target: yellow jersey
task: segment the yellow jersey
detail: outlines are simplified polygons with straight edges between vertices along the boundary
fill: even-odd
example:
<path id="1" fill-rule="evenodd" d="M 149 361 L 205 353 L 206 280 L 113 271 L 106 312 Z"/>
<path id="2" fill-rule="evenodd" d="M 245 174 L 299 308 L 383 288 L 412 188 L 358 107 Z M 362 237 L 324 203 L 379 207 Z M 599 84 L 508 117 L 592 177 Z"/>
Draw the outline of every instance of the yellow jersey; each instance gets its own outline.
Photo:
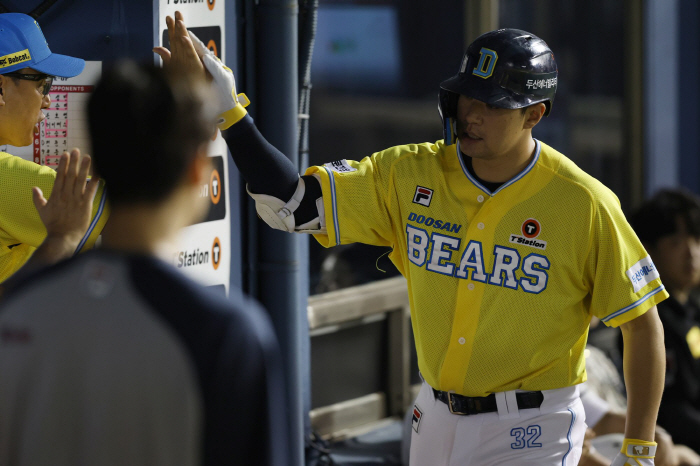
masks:
<path id="1" fill-rule="evenodd" d="M 44 196 L 49 199 L 56 176 L 55 170 L 0 151 L 0 191 L 2 195 L 0 202 L 0 284 L 6 280 L 25 264 L 46 236 L 46 230 L 33 203 L 32 187 L 36 186 L 42 189 Z M 104 184 L 101 180 L 93 206 L 93 217 L 88 230 L 76 252 L 88 249 L 93 247 L 105 224 L 109 215 L 109 207 L 106 201 L 106 192 Z"/>
<path id="2" fill-rule="evenodd" d="M 324 247 L 354 242 L 393 247 L 390 258 L 406 278 L 419 367 L 425 382 L 437 389 L 474 397 L 512 389 L 545 390 L 575 385 L 586 380 L 584 354 L 591 317 L 598 316 L 606 325 L 617 326 L 637 317 L 668 296 L 651 259 L 623 215 L 616 195 L 557 151 L 537 140 L 534 158 L 522 172 L 492 193 L 469 173 L 455 146 L 441 142 L 400 146 L 378 152 L 358 162 L 344 160 L 310 168 L 305 172 L 321 178 L 327 234 L 314 235 Z"/>

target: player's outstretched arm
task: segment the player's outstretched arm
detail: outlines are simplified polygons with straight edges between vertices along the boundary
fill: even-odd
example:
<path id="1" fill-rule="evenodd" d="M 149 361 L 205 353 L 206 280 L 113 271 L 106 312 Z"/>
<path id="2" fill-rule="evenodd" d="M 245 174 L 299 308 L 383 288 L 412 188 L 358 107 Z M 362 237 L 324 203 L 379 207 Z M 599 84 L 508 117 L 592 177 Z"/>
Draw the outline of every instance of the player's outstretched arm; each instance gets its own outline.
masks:
<path id="1" fill-rule="evenodd" d="M 632 459 L 631 463 L 647 466 L 654 464 L 656 445 L 654 441 L 657 416 L 664 385 L 665 363 L 665 352 L 663 330 L 655 305 L 644 314 L 626 323 L 621 326 L 624 344 L 624 372 L 628 402 L 627 417 L 625 431 L 625 441 L 621 453 L 613 461 L 612 466 L 621 466 L 627 464 L 628 459 Z"/>
<path id="2" fill-rule="evenodd" d="M 228 130 L 225 136 L 234 162 L 247 183 L 248 192 L 256 202 L 256 208 L 261 218 L 274 228 L 290 232 L 303 230 L 309 232 L 322 233 L 324 229 L 322 203 L 316 203 L 321 196 L 320 184 L 313 176 L 300 177 L 297 169 L 288 158 L 268 142 L 260 133 L 245 108 L 250 103 L 245 95 L 237 93 L 233 71 L 224 64 L 192 33 L 187 31 L 182 13 L 176 12 L 175 19 L 167 17 L 166 21 L 172 50 L 159 47 L 152 49 L 161 56 L 165 65 L 174 70 L 197 70 L 196 61 L 206 69 L 219 105 L 219 129 Z"/>
<path id="3" fill-rule="evenodd" d="M 98 186 L 98 181 L 95 177 L 88 183 L 88 176 L 91 164 L 91 158 L 87 155 L 82 156 L 78 149 L 73 149 L 70 153 L 66 152 L 60 157 L 55 183 L 50 198 L 45 200 L 42 190 L 37 187 L 32 188 L 34 204 L 47 232 L 46 238 L 22 269 L 23 272 L 41 266 L 50 264 L 73 255 L 84 236 L 91 221 L 93 202 Z"/>

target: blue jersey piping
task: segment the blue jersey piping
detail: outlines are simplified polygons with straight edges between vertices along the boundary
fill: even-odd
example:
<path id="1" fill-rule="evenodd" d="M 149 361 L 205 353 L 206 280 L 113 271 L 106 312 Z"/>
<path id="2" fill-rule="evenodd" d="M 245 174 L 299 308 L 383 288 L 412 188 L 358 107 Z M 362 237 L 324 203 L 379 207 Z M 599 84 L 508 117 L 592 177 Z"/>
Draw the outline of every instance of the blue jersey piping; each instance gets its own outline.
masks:
<path id="1" fill-rule="evenodd" d="M 603 322 L 607 322 L 620 315 L 625 313 L 638 306 L 647 300 L 654 295 L 660 292 L 665 289 L 664 285 L 660 285 L 660 286 L 651 291 L 638 300 L 631 304 L 613 313 L 602 319 Z"/>
<path id="2" fill-rule="evenodd" d="M 339 224 L 337 211 L 336 196 L 336 190 L 333 173 L 328 167 L 322 167 L 327 171 L 329 176 L 331 192 L 332 202 L 333 221 L 334 225 L 335 233 L 335 244 L 340 246 Z"/>
<path id="3" fill-rule="evenodd" d="M 107 187 L 105 186 L 103 190 L 99 205 L 98 210 L 89 227 L 86 233 L 75 250 L 74 255 L 77 255 L 81 250 L 87 241 L 97 224 L 103 212 L 106 201 L 107 195 L 106 197 Z"/>
<path id="4" fill-rule="evenodd" d="M 463 171 L 463 172 L 472 183 L 490 196 L 493 196 L 502 190 L 516 182 L 522 178 L 531 171 L 539 159 L 541 148 L 540 142 L 536 139 L 534 140 L 536 144 L 535 155 L 532 160 L 525 169 L 516 176 L 507 182 L 501 185 L 497 190 L 492 193 L 475 178 L 474 178 L 466 167 L 462 158 L 458 139 L 456 143 L 457 156 Z"/>

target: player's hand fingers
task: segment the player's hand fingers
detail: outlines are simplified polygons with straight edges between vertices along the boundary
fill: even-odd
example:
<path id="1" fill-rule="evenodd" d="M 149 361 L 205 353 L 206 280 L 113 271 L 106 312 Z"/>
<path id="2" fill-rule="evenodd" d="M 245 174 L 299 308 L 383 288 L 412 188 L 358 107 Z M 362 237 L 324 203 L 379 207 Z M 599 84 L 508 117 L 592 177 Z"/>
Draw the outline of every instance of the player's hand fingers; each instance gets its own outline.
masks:
<path id="1" fill-rule="evenodd" d="M 59 196 L 62 191 L 65 180 L 67 166 L 70 156 L 68 152 L 64 152 L 60 157 L 58 166 L 56 170 L 57 174 L 53 187 L 52 192 L 59 193 Z"/>
<path id="2" fill-rule="evenodd" d="M 85 192 L 86 184 L 89 174 L 91 164 L 91 160 L 90 156 L 85 154 L 80 161 L 79 170 L 75 186 L 74 187 L 74 192 L 73 192 L 75 196 L 81 196 Z"/>
<path id="3" fill-rule="evenodd" d="M 178 11 L 175 16 L 175 23 L 173 27 L 173 33 L 170 37 L 171 43 L 171 58 L 170 62 L 173 68 L 180 72 L 192 73 L 197 77 L 205 77 L 204 66 L 198 54 L 184 22 L 184 16 Z"/>
<path id="4" fill-rule="evenodd" d="M 171 52 L 167 48 L 158 46 L 160 47 L 157 47 L 153 48 L 153 52 L 159 55 L 161 58 L 165 67 L 167 67 L 168 66 L 171 59 Z"/>
<path id="5" fill-rule="evenodd" d="M 166 16 L 166 26 L 168 30 L 168 35 L 171 41 L 172 41 L 174 30 L 173 32 L 174 24 L 174 19 L 170 16 Z"/>
<path id="6" fill-rule="evenodd" d="M 170 16 L 166 16 L 166 24 L 168 31 L 168 36 L 170 44 L 170 49 L 167 54 L 168 56 L 168 64 L 170 64 L 173 55 L 177 54 L 178 45 L 175 40 L 175 31 L 174 29 L 175 23 L 174 19 Z M 157 50 L 161 47 L 156 47 Z"/>
<path id="7" fill-rule="evenodd" d="M 69 154 L 69 158 L 67 164 L 65 182 L 63 191 L 64 195 L 71 195 L 74 191 L 77 180 L 79 167 L 80 163 L 80 152 L 77 148 L 73 148 Z"/>
<path id="8" fill-rule="evenodd" d="M 191 31 L 188 30 L 188 34 L 191 40 L 199 58 L 203 58 L 209 51 L 202 41 Z"/>
<path id="9" fill-rule="evenodd" d="M 43 195 L 43 191 L 38 187 L 33 187 L 32 189 L 33 201 L 37 211 L 41 211 L 45 207 L 48 202 Z"/>

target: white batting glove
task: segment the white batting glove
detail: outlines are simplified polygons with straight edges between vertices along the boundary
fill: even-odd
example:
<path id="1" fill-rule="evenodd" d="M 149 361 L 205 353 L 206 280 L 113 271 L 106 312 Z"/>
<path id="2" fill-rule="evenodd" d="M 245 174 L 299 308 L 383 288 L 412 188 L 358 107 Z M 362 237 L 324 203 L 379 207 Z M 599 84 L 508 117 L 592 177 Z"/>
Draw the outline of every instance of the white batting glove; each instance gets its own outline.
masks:
<path id="1" fill-rule="evenodd" d="M 621 450 L 610 465 L 613 466 L 653 466 L 657 447 L 657 443 L 647 441 L 625 438 Z"/>
<path id="2" fill-rule="evenodd" d="M 210 50 L 190 30 L 188 32 L 197 53 L 206 68 L 213 77 L 213 88 L 219 104 L 219 121 L 216 123 L 220 130 L 224 130 L 241 120 L 247 113 L 246 107 L 251 103 L 245 94 L 236 94 L 235 79 L 232 70 L 222 63 L 220 59 Z"/>

